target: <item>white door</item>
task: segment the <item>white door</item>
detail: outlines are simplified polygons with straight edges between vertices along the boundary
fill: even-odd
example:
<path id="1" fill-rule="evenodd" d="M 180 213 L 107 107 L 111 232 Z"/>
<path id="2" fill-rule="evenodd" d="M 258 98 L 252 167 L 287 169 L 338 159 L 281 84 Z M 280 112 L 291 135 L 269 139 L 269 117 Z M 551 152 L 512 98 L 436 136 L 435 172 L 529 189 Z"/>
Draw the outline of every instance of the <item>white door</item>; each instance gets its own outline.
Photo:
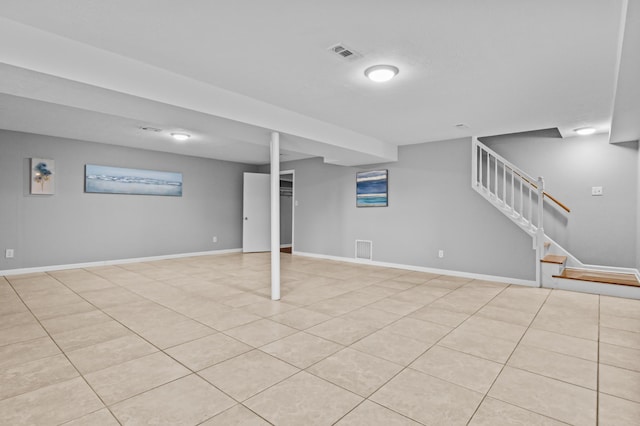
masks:
<path id="1" fill-rule="evenodd" d="M 270 216 L 271 212 L 270 201 L 270 174 L 251 173 L 245 172 L 244 176 L 243 199 L 243 252 L 259 252 L 270 251 L 270 235 L 271 231 Z"/>

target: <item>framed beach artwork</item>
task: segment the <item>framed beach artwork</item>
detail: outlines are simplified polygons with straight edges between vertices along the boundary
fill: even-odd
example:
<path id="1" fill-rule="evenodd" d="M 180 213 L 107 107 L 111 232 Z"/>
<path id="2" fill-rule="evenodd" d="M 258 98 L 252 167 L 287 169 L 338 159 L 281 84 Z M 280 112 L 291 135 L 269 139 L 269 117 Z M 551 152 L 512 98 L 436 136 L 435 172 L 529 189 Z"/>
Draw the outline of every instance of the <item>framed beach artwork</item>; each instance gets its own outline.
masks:
<path id="1" fill-rule="evenodd" d="M 175 196 L 182 196 L 182 173 L 125 168 L 106 166 L 87 164 L 85 167 L 85 193 L 94 193 L 125 194 L 144 195 Z"/>
<path id="2" fill-rule="evenodd" d="M 31 158 L 30 189 L 30 194 L 41 195 L 51 195 L 55 193 L 55 161 L 50 159 L 35 158 Z"/>
<path id="3" fill-rule="evenodd" d="M 356 203 L 357 207 L 384 207 L 388 206 L 388 170 L 378 170 L 374 171 L 357 172 L 356 177 Z"/>

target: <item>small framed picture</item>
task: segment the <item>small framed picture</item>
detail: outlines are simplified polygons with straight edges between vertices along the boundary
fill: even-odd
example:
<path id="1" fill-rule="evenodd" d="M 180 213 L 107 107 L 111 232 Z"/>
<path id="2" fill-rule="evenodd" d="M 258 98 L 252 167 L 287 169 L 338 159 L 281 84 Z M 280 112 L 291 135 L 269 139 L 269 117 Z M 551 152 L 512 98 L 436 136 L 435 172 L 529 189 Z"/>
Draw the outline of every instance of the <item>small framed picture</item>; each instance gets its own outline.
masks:
<path id="1" fill-rule="evenodd" d="M 51 159 L 31 158 L 31 172 L 30 193 L 37 195 L 50 195 L 55 193 L 55 161 Z"/>
<path id="2" fill-rule="evenodd" d="M 356 203 L 357 207 L 384 207 L 388 206 L 388 170 L 377 170 L 373 171 L 357 172 L 356 177 Z"/>

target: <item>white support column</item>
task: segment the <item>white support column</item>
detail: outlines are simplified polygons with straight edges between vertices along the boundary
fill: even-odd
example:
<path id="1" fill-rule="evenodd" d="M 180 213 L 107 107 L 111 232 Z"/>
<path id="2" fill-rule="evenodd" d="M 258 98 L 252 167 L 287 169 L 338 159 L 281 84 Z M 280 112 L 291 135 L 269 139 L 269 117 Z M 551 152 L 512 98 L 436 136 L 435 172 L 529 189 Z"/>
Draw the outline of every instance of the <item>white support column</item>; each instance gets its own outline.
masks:
<path id="1" fill-rule="evenodd" d="M 280 300 L 280 163 L 279 132 L 272 132 L 270 145 L 271 179 L 271 269 L 271 300 Z"/>

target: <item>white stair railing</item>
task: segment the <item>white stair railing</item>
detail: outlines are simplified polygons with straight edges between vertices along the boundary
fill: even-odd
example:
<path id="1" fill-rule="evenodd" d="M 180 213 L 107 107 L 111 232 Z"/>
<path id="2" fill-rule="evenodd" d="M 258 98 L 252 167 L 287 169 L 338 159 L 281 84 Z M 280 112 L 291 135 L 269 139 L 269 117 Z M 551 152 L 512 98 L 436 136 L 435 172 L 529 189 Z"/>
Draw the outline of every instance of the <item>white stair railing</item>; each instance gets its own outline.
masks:
<path id="1" fill-rule="evenodd" d="M 542 269 L 540 260 L 544 257 L 545 250 L 545 242 L 549 247 L 549 253 L 566 256 L 566 265 L 576 268 L 604 272 L 610 272 L 626 274 L 635 274 L 640 282 L 640 271 L 634 268 L 614 267 L 584 264 L 545 234 L 543 226 L 544 204 L 547 199 L 555 205 L 569 213 L 570 209 L 544 190 L 544 181 L 542 177 L 534 178 L 529 175 L 473 137 L 472 142 L 472 188 L 532 237 L 533 241 L 533 247 L 536 251 L 536 282 L 542 287 Z"/>
<path id="2" fill-rule="evenodd" d="M 537 233 L 537 229 L 542 226 L 542 211 L 544 188 L 543 177 L 536 178 L 532 177 L 474 138 L 473 143 L 472 170 L 472 187 L 528 233 L 533 236 Z"/>
<path id="3" fill-rule="evenodd" d="M 473 138 L 472 145 L 472 187 L 499 210 L 533 238 L 533 247 L 536 251 L 536 281 L 541 284 L 540 260 L 543 256 L 544 248 L 544 237 L 543 218 L 545 190 L 543 177 L 534 178 L 529 175 L 477 140 L 477 138 Z"/>

